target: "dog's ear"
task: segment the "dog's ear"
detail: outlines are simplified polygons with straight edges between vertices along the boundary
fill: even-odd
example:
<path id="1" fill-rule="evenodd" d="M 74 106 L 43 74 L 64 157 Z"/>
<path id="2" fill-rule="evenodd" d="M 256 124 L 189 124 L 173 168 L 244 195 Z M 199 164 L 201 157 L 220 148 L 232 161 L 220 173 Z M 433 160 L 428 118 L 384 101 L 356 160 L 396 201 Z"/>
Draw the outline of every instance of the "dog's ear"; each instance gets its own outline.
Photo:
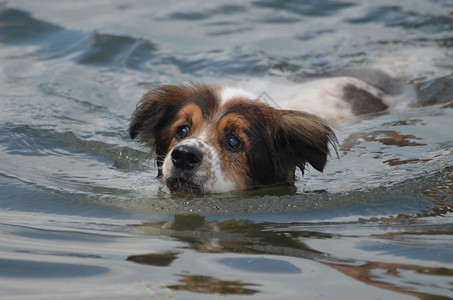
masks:
<path id="1" fill-rule="evenodd" d="M 174 109 L 186 96 L 186 91 L 183 87 L 166 85 L 156 88 L 145 94 L 139 102 L 132 116 L 129 128 L 129 133 L 131 138 L 134 139 L 138 137 L 140 141 L 155 150 L 157 134 L 163 134 L 160 132 L 171 119 L 171 114 Z"/>
<path id="2" fill-rule="evenodd" d="M 280 116 L 279 133 L 280 143 L 288 156 L 288 160 L 304 171 L 306 163 L 308 163 L 317 170 L 322 172 L 327 162 L 327 157 L 329 154 L 329 145 L 331 145 L 336 152 L 337 139 L 335 134 L 331 128 L 321 119 L 308 113 L 298 111 L 286 110 L 280 110 Z"/>

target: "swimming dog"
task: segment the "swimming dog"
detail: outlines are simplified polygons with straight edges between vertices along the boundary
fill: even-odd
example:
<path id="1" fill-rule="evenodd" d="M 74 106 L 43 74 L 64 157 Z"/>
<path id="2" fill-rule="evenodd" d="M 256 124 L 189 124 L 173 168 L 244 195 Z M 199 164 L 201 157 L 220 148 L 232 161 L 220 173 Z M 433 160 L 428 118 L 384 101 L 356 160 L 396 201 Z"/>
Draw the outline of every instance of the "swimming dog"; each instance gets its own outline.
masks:
<path id="1" fill-rule="evenodd" d="M 272 185 L 294 184 L 296 167 L 303 171 L 310 165 L 319 172 L 323 171 L 331 150 L 336 151 L 337 138 L 327 120 L 334 121 L 352 118 L 358 115 L 388 111 L 395 103 L 395 95 L 402 94 L 400 90 L 393 88 L 401 85 L 389 84 L 392 80 L 387 76 L 378 76 L 379 80 L 371 84 L 355 77 L 346 76 L 314 80 L 285 90 L 285 97 L 289 101 L 279 102 L 279 107 L 265 103 L 252 93 L 241 89 L 217 85 L 192 84 L 188 85 L 166 85 L 155 87 L 143 96 L 133 113 L 129 129 L 130 138 L 137 138 L 152 150 L 157 163 L 158 175 L 171 192 L 185 192 L 195 194 L 222 193 L 236 190 L 249 189 Z"/>

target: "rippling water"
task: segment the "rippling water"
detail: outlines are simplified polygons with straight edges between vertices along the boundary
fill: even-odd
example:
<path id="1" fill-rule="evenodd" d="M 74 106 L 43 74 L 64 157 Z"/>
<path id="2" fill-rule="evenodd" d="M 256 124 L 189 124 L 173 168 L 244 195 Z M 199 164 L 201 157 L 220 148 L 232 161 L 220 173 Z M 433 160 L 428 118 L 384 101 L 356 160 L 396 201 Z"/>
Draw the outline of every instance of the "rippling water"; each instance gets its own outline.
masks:
<path id="1" fill-rule="evenodd" d="M 453 5 L 448 1 L 303 1 L 264 0 L 250 1 L 129 1 L 12 1 L 0 3 L 0 298 L 17 299 L 35 298 L 204 299 L 226 298 L 289 299 L 365 299 L 432 299 L 453 298 L 453 72 Z M 126 128 L 137 101 L 151 85 L 195 80 L 245 87 L 267 95 L 278 103 L 281 80 L 295 86 L 301 80 L 345 69 L 380 69 L 415 86 L 419 98 L 406 109 L 336 126 L 340 142 L 339 159 L 332 157 L 324 173 L 309 172 L 291 189 L 277 188 L 198 198 L 171 196 L 156 178 L 157 169 L 145 150 L 129 139 Z"/>

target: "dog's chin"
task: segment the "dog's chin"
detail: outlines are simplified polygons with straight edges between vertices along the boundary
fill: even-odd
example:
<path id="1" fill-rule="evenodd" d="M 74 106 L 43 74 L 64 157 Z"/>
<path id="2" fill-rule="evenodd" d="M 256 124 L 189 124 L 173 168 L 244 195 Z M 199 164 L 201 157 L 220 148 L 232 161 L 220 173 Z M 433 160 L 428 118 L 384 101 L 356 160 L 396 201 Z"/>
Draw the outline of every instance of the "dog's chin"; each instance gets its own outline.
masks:
<path id="1" fill-rule="evenodd" d="M 194 182 L 193 181 L 182 176 L 183 177 L 173 176 L 175 177 L 170 177 L 165 180 L 165 184 L 172 193 L 188 193 L 194 195 L 201 195 L 206 194 L 206 190 L 201 185 Z"/>

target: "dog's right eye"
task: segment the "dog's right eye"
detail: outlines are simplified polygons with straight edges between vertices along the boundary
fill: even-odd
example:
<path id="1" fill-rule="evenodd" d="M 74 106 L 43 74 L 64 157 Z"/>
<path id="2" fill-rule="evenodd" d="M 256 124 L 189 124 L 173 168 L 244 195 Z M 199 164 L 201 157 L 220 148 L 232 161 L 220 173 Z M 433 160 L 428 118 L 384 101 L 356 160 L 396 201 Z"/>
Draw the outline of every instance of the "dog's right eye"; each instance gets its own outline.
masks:
<path id="1" fill-rule="evenodd" d="M 190 127 L 187 125 L 183 125 L 178 128 L 177 133 L 176 135 L 178 139 L 183 139 L 187 137 L 190 133 Z"/>
<path id="2" fill-rule="evenodd" d="M 229 135 L 226 140 L 226 144 L 229 150 L 233 152 L 241 152 L 243 149 L 243 145 L 241 141 L 237 136 L 233 135 Z"/>

